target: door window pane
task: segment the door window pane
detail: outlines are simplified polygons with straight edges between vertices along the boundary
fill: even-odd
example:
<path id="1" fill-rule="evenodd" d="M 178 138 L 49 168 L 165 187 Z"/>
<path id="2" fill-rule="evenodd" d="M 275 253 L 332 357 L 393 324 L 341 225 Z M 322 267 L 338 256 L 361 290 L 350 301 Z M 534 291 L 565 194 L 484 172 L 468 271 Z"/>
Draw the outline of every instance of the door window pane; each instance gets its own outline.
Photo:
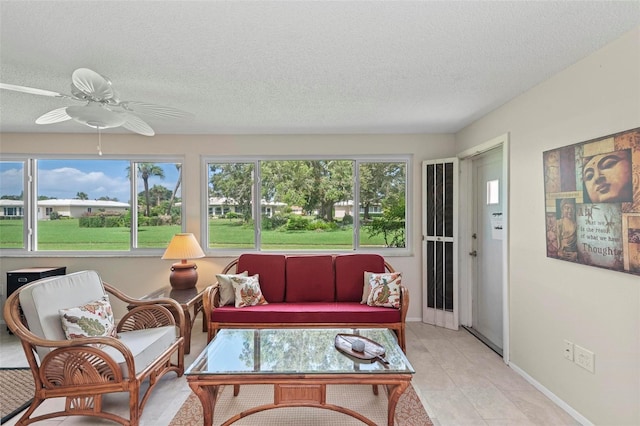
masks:
<path id="1" fill-rule="evenodd" d="M 488 205 L 499 204 L 499 180 L 492 180 L 487 182 L 487 197 L 486 204 Z"/>

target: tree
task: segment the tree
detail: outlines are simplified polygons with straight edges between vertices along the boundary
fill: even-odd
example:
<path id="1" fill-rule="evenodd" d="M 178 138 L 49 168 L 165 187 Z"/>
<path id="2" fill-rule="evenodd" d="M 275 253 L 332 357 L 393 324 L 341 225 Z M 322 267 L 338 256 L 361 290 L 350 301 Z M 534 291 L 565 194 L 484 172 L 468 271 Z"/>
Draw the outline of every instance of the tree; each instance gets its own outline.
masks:
<path id="1" fill-rule="evenodd" d="M 367 226 L 367 233 L 371 236 L 382 234 L 385 242 L 385 247 L 390 247 L 401 248 L 405 247 L 405 200 L 403 195 L 401 196 L 390 196 L 383 201 L 383 213 L 381 217 L 374 218 L 370 225 Z"/>
<path id="2" fill-rule="evenodd" d="M 0 196 L 0 199 L 11 200 L 23 200 L 24 191 L 23 191 L 19 194 L 21 195 L 4 195 Z"/>
<path id="3" fill-rule="evenodd" d="M 164 179 L 164 173 L 163 169 L 159 166 L 153 163 L 137 163 L 137 173 L 139 177 L 143 180 L 144 187 L 145 203 L 145 216 L 150 217 L 150 200 L 149 185 L 148 181 L 150 177 L 155 176 Z M 129 168 L 127 168 L 129 172 Z"/>
<path id="4" fill-rule="evenodd" d="M 319 201 L 319 216 L 328 221 L 333 221 L 333 206 L 338 202 L 353 199 L 353 163 L 350 161 L 341 161 L 332 160 L 328 161 L 312 161 L 312 165 L 314 181 L 312 188 L 312 193 Z"/>
<path id="5" fill-rule="evenodd" d="M 161 185 L 155 185 L 149 189 L 149 193 L 150 199 L 153 199 L 153 203 L 155 207 L 160 206 L 162 202 L 163 202 L 169 199 L 171 195 L 171 191 L 167 188 Z"/>
<path id="6" fill-rule="evenodd" d="M 182 172 L 182 164 L 176 162 L 175 166 L 178 171 L 178 178 L 167 207 L 166 214 L 167 215 L 171 215 L 171 210 L 173 206 L 175 198 L 181 184 Z"/>
<path id="7" fill-rule="evenodd" d="M 84 192 L 77 192 L 76 197 L 76 199 L 83 200 L 88 200 L 88 194 L 87 194 Z"/>
<path id="8" fill-rule="evenodd" d="M 404 195 L 405 189 L 405 176 L 404 163 L 370 162 L 372 163 L 362 163 L 359 170 L 360 188 L 360 204 L 364 211 L 363 218 L 365 221 L 370 219 L 370 209 L 372 205 L 380 204 L 389 196 L 393 196 Z"/>
<path id="9" fill-rule="evenodd" d="M 252 200 L 253 174 L 254 168 L 253 163 L 220 163 L 218 164 L 209 164 L 210 170 L 209 193 L 209 197 L 218 197 L 226 199 L 228 203 L 233 203 L 237 209 L 241 212 L 244 222 L 250 221 L 252 217 L 251 204 Z"/>
<path id="10" fill-rule="evenodd" d="M 328 221 L 333 221 L 333 208 L 335 203 L 348 200 L 353 198 L 353 162 L 345 160 L 289 160 L 285 161 L 272 161 L 261 163 L 261 173 L 263 197 L 270 200 L 284 202 L 290 205 L 298 205 L 308 212 L 318 211 L 319 216 Z"/>

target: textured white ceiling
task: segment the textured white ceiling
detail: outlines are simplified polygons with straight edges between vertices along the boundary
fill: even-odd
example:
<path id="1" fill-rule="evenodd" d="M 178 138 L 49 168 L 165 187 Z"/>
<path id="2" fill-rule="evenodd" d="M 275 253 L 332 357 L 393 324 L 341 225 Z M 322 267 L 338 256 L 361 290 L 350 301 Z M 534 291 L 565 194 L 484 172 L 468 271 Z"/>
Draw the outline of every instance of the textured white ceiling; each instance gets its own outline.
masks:
<path id="1" fill-rule="evenodd" d="M 188 121 L 148 119 L 158 134 L 377 133 L 427 133 L 454 132 L 640 25 L 640 2 L 636 1 L 356 1 L 99 1 L 1 1 L 0 5 L 0 82 L 69 93 L 72 70 L 85 66 L 109 77 L 123 99 L 163 104 L 192 112 L 196 117 Z M 0 95 L 0 132 L 94 132 L 89 128 L 72 121 L 44 126 L 34 124 L 36 118 L 54 108 L 77 104 L 73 101 L 1 90 Z"/>

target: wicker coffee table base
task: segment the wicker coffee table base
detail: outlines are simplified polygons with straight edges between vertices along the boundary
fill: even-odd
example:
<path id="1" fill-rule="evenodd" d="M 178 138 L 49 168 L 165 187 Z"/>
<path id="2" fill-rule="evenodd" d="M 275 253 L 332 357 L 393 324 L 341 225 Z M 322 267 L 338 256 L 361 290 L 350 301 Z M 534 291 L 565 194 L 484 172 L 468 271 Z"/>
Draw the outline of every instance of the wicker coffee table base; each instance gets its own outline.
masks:
<path id="1" fill-rule="evenodd" d="M 345 414 L 357 419 L 368 425 L 375 426 L 377 425 L 363 415 L 345 407 L 326 403 L 326 386 L 333 384 L 371 384 L 373 392 L 377 394 L 378 385 L 382 385 L 388 394 L 387 422 L 388 426 L 393 426 L 396 406 L 401 395 L 409 385 L 412 376 L 408 374 L 371 375 L 356 375 L 332 374 L 322 375 L 280 375 L 276 376 L 262 375 L 258 376 L 237 374 L 228 376 L 196 375 L 186 376 L 190 387 L 198 397 L 203 407 L 203 426 L 212 426 L 215 407 L 221 387 L 227 385 L 234 385 L 234 397 L 239 395 L 241 385 L 256 384 L 274 384 L 274 402 L 249 409 L 235 415 L 224 422 L 224 426 L 229 425 L 243 418 L 262 411 L 286 407 L 312 407 L 331 410 Z"/>

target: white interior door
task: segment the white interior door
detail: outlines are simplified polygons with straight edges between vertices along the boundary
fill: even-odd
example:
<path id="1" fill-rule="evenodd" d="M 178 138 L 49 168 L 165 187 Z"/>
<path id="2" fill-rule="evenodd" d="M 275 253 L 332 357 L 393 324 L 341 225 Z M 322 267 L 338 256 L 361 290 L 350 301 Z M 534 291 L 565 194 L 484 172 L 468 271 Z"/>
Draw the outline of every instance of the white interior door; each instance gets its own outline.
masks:
<path id="1" fill-rule="evenodd" d="M 471 255 L 472 259 L 472 332 L 501 353 L 503 348 L 503 244 L 504 234 L 503 187 L 502 147 L 491 150 L 473 159 L 474 203 L 472 249 Z"/>
<path id="2" fill-rule="evenodd" d="M 423 162 L 422 175 L 423 207 L 423 298 L 422 302 L 423 322 L 453 329 L 458 329 L 458 280 L 457 234 L 458 226 L 457 211 L 458 189 L 458 162 L 456 158 Z"/>

